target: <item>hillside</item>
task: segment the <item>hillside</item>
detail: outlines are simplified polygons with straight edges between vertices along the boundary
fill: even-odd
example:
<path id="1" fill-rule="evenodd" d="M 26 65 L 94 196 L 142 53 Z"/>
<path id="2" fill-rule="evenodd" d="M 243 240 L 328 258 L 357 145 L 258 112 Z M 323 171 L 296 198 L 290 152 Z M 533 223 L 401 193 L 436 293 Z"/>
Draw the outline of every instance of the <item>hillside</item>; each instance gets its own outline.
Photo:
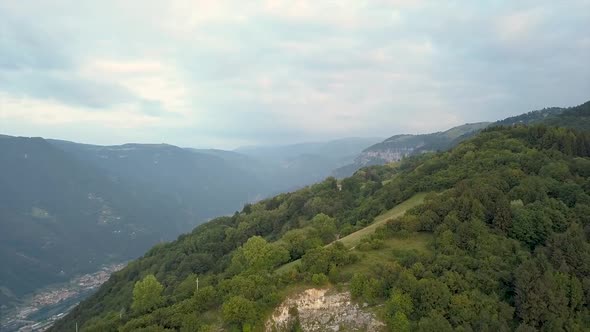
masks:
<path id="1" fill-rule="evenodd" d="M 384 324 L 394 331 L 586 330 L 590 328 L 590 244 L 588 236 L 590 209 L 590 133 L 561 128 L 515 126 L 511 128 L 496 127 L 487 129 L 446 152 L 434 154 L 428 153 L 405 159 L 396 166 L 377 166 L 366 168 L 339 182 L 332 178 L 295 192 L 281 195 L 245 207 L 233 216 L 218 218 L 195 229 L 172 243 L 160 244 L 113 276 L 96 294 L 81 304 L 53 327 L 52 331 L 72 330 L 77 322 L 86 331 L 206 331 L 227 330 L 260 331 L 275 324 L 294 330 L 306 328 L 343 310 L 367 320 L 376 328 Z M 327 316 L 310 317 L 308 308 L 286 307 L 284 303 L 298 303 L 302 289 L 332 297 L 330 301 L 351 298 L 353 304 L 331 309 Z M 400 214 L 406 208 L 396 208 L 416 195 L 425 192 L 424 202 Z M 344 243 L 348 234 L 360 234 L 353 245 Z M 292 269 L 276 268 L 297 260 L 301 263 Z M 279 322 L 273 318 L 278 308 L 285 308 Z M 371 226 L 374 221 L 380 222 L 382 226 Z"/>
<path id="2" fill-rule="evenodd" d="M 212 153 L 205 153 L 165 144 L 128 144 L 117 146 L 101 146 L 80 144 L 62 141 L 50 140 L 49 142 L 79 159 L 105 171 L 112 179 L 130 180 L 139 182 L 165 195 L 172 197 L 198 221 L 233 212 L 245 203 L 265 197 L 271 191 L 262 184 L 262 179 L 246 169 L 240 168 L 238 163 L 232 160 L 228 161 Z"/>
<path id="3" fill-rule="evenodd" d="M 525 124 L 529 125 L 542 123 L 548 125 L 572 128 L 580 130 L 584 130 L 590 127 L 590 101 L 578 106 L 567 108 L 561 108 L 555 107 L 531 112 L 496 122 L 496 125 L 510 125 Z"/>
<path id="4" fill-rule="evenodd" d="M 361 152 L 355 159 L 353 163 L 345 166 L 334 171 L 333 175 L 339 178 L 349 176 L 357 170 L 365 166 L 380 165 L 400 160 L 405 157 L 427 152 L 440 151 L 446 150 L 458 143 L 464 135 L 468 135 L 479 131 L 490 124 L 487 122 L 481 122 L 454 127 L 446 131 L 428 134 L 414 135 L 409 134 L 395 135 L 379 143 L 372 145 Z"/>
<path id="5" fill-rule="evenodd" d="M 80 161 L 41 138 L 31 138 L 0 136 L 0 218 L 0 258 L 2 262 L 0 273 L 0 304 L 9 306 L 19 297 L 48 284 L 67 280 L 76 274 L 96 271 L 102 264 L 123 261 L 136 257 L 158 241 L 173 239 L 178 233 L 186 231 L 195 225 L 194 220 L 173 200 L 139 184 L 112 178 L 97 168 Z"/>
<path id="6" fill-rule="evenodd" d="M 464 125 L 455 127 L 443 132 L 420 135 L 396 135 L 367 148 L 355 158 L 354 162 L 337 169 L 331 174 L 340 179 L 351 175 L 357 170 L 368 165 L 380 165 L 401 160 L 402 158 L 431 151 L 443 151 L 457 145 L 457 144 L 489 126 L 504 126 L 542 124 L 572 128 L 579 130 L 590 127 L 590 101 L 578 106 L 567 108 L 552 107 L 530 112 L 491 123 L 484 122 Z"/>

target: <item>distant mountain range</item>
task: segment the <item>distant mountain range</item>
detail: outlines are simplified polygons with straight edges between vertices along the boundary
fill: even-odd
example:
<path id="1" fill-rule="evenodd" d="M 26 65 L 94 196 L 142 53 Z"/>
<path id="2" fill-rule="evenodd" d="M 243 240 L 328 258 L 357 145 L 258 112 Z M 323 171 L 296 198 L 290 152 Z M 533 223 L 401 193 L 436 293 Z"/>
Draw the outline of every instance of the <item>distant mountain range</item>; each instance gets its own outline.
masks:
<path id="1" fill-rule="evenodd" d="M 259 186 L 260 180 L 251 172 L 242 168 L 236 163 L 228 162 L 221 157 L 165 144 L 128 144 L 117 146 L 100 146 L 80 144 L 63 141 L 49 140 L 50 143 L 80 160 L 104 170 L 114 180 L 130 180 L 142 183 L 171 198 L 178 204 L 184 207 L 195 220 L 202 220 L 232 212 L 248 201 L 259 199 L 265 192 Z"/>
<path id="2" fill-rule="evenodd" d="M 257 201 L 272 194 L 302 187 L 327 177 L 333 169 L 351 162 L 362 149 L 380 139 L 348 139 L 330 142 L 256 148 L 245 148 L 234 151 L 188 149 L 165 144 L 127 144 L 116 146 L 102 146 L 39 138 L 15 137 L 0 135 L 0 258 L 3 264 L 0 274 L 0 305 L 14 303 L 18 298 L 48 284 L 65 281 L 77 274 L 95 271 L 103 264 L 135 258 L 157 242 L 170 240 L 178 235 L 215 216 L 231 214 L 247 203 Z"/>
<path id="3" fill-rule="evenodd" d="M 588 128 L 590 124 L 587 117 L 590 107 L 590 101 L 576 107 L 564 108 L 554 107 L 530 112 L 495 122 L 483 122 L 461 125 L 442 132 L 417 135 L 406 134 L 393 136 L 381 142 L 367 148 L 355 158 L 354 162 L 335 170 L 332 174 L 338 178 L 348 177 L 363 166 L 381 165 L 392 162 L 398 161 L 405 157 L 421 153 L 447 150 L 451 148 L 489 126 L 510 126 L 514 125 L 543 123 L 547 125 L 568 127 L 576 129 Z"/>
<path id="4" fill-rule="evenodd" d="M 331 175 L 332 171 L 353 162 L 355 157 L 367 147 L 382 140 L 382 138 L 347 138 L 325 142 L 304 143 L 282 146 L 242 147 L 234 151 L 248 157 L 254 164 L 244 163 L 250 166 L 250 170 L 255 172 L 269 181 L 275 193 L 301 188 L 303 184 L 308 184 L 320 181 Z"/>
<path id="5" fill-rule="evenodd" d="M 103 264 L 113 261 L 121 261 L 136 257 L 149 247 L 159 241 L 172 239 L 182 231 L 186 231 L 196 224 L 186 209 L 169 197 L 144 184 L 114 177 L 95 165 L 78 159 L 44 139 L 2 136 L 0 142 L 0 258 L 2 265 L 0 272 L 0 304 L 6 304 L 38 288 L 54 282 L 66 281 L 75 274 L 93 271 Z"/>

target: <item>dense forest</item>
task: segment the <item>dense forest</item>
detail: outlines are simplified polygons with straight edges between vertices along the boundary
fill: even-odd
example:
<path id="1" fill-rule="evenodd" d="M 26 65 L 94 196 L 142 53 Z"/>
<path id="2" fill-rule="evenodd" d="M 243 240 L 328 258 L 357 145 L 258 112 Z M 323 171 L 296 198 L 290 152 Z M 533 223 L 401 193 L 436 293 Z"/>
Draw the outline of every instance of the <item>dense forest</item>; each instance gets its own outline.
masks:
<path id="1" fill-rule="evenodd" d="M 342 181 L 331 178 L 312 186 L 246 206 L 232 216 L 217 218 L 170 243 L 160 244 L 113 276 L 96 294 L 81 304 L 53 327 L 52 331 L 73 330 L 76 323 L 85 331 L 169 331 L 262 330 L 267 317 L 289 292 L 296 287 L 331 287 L 349 290 L 355 301 L 367 304 L 392 331 L 582 331 L 590 329 L 590 132 L 560 127 L 536 125 L 532 126 L 491 127 L 447 152 L 421 154 L 394 164 L 364 168 Z M 353 246 L 346 241 L 380 217 L 407 202 L 414 202 L 402 217 L 389 219 Z M 422 250 L 392 249 L 389 244 L 398 239 L 421 242 Z M 588 117 L 590 103 L 575 109 L 579 118 Z M 300 329 L 296 320 L 291 330 Z M 550 125 L 561 125 L 557 119 Z"/>
<path id="2" fill-rule="evenodd" d="M 546 108 L 542 110 L 534 111 L 512 117 L 496 122 L 495 125 L 506 125 L 523 124 L 530 125 L 542 123 L 547 125 L 556 126 L 562 126 L 580 130 L 588 130 L 590 127 L 590 101 L 581 105 L 573 107 L 565 108 L 556 107 Z"/>

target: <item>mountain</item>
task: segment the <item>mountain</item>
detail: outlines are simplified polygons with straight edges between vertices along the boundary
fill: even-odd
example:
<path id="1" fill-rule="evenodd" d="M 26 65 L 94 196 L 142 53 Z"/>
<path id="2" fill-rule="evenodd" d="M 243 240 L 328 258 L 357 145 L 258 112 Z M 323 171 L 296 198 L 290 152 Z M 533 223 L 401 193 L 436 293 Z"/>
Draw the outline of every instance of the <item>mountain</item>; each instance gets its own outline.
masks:
<path id="1" fill-rule="evenodd" d="M 360 152 L 367 147 L 381 140 L 380 138 L 345 138 L 331 141 L 303 143 L 280 146 L 265 146 L 243 147 L 234 150 L 239 154 L 244 155 L 257 162 L 253 168 L 270 183 L 274 193 L 300 188 L 306 185 L 320 181 L 331 175 L 331 172 L 335 169 L 351 163 Z"/>
<path id="2" fill-rule="evenodd" d="M 381 142 L 368 147 L 359 154 L 352 163 L 337 169 L 332 174 L 339 178 L 349 176 L 362 167 L 373 165 L 380 165 L 400 160 L 405 157 L 426 152 L 439 151 L 448 149 L 458 143 L 463 137 L 478 131 L 488 126 L 490 122 L 481 122 L 454 127 L 446 131 L 429 134 L 413 135 L 409 134 L 397 135 L 391 137 Z"/>
<path id="3" fill-rule="evenodd" d="M 380 140 L 376 138 L 349 138 L 325 142 L 305 143 L 281 146 L 242 147 L 232 151 L 213 149 L 202 149 L 182 148 L 165 144 L 128 144 L 117 146 L 102 146 L 81 144 L 65 141 L 49 140 L 50 143 L 83 161 L 91 164 L 105 171 L 112 177 L 118 179 L 130 179 L 151 186 L 163 194 L 173 197 L 193 215 L 200 220 L 234 212 L 238 208 L 249 202 L 257 201 L 270 195 L 299 188 L 324 179 L 329 176 L 332 170 L 348 163 L 366 147 Z"/>
<path id="4" fill-rule="evenodd" d="M 159 241 L 168 240 L 215 216 L 231 214 L 247 203 L 257 201 L 272 194 L 301 187 L 325 178 L 334 167 L 351 161 L 353 156 L 377 140 L 353 139 L 267 148 L 248 148 L 245 154 L 232 151 L 182 148 L 166 144 L 128 144 L 113 146 L 90 145 L 51 139 L 0 136 L 0 241 L 0 256 L 4 264 L 0 277 L 0 305 L 12 305 L 24 296 L 47 285 L 68 280 L 75 275 L 97 271 L 103 264 L 125 261 L 134 258 Z"/>
<path id="5" fill-rule="evenodd" d="M 540 125 L 528 126 L 488 127 L 445 152 L 420 154 L 404 159 L 399 164 L 367 167 L 340 181 L 330 177 L 321 183 L 245 206 L 241 212 L 203 224 L 172 242 L 155 246 L 142 257 L 115 274 L 96 293 L 55 324 L 51 331 L 70 331 L 78 324 L 83 331 L 137 331 L 304 330 L 346 327 L 353 330 L 436 331 L 556 331 L 584 331 L 590 329 L 590 127 L 581 127 L 584 131 Z M 588 117 L 576 109 L 561 113 L 554 121 L 565 123 L 575 118 L 584 124 Z"/>
<path id="6" fill-rule="evenodd" d="M 516 125 L 523 124 L 528 125 L 541 123 L 552 126 L 560 126 L 580 130 L 584 130 L 590 127 L 590 100 L 578 106 L 566 108 L 553 107 L 531 112 L 496 122 L 495 125 Z"/>
<path id="7" fill-rule="evenodd" d="M 231 213 L 247 202 L 263 198 L 269 190 L 260 185 L 262 179 L 252 172 L 240 167 L 237 161 L 229 161 L 212 153 L 206 153 L 165 144 L 128 144 L 117 146 L 101 146 L 80 144 L 63 141 L 49 140 L 52 144 L 81 160 L 102 169 L 114 179 L 127 179 L 142 183 L 166 195 L 174 198 L 179 204 L 183 206 L 198 220 L 203 220 L 216 216 Z"/>
<path id="8" fill-rule="evenodd" d="M 486 122 L 467 124 L 452 128 L 446 131 L 429 134 L 417 135 L 404 134 L 391 137 L 380 143 L 375 144 L 367 148 L 355 158 L 354 162 L 334 170 L 332 175 L 341 178 L 352 175 L 357 170 L 365 166 L 376 165 L 381 165 L 392 162 L 398 161 L 405 157 L 426 152 L 443 151 L 455 146 L 462 141 L 489 126 L 504 126 L 542 124 L 554 126 L 560 126 L 577 129 L 589 128 L 590 124 L 587 119 L 590 107 L 590 101 L 578 106 L 568 108 L 552 107 L 526 113 L 492 123 Z"/>
<path id="9" fill-rule="evenodd" d="M 65 281 L 77 274 L 94 271 L 103 264 L 128 260 L 134 258 L 159 241 L 171 240 L 179 233 L 194 227 L 195 221 L 177 202 L 141 184 L 113 177 L 91 164 L 83 162 L 41 138 L 0 136 L 0 257 L 3 266 L 0 272 L 0 299 L 2 304 L 8 304 L 36 289 L 52 283 Z"/>

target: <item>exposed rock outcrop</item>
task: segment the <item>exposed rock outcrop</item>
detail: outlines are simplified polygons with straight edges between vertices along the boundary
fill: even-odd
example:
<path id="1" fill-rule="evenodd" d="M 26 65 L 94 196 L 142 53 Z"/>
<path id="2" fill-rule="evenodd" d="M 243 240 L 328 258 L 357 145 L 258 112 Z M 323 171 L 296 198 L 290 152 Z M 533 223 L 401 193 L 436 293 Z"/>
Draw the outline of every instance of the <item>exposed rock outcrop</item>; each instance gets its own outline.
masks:
<path id="1" fill-rule="evenodd" d="M 302 331 L 382 331 L 385 325 L 377 319 L 374 314 L 365 310 L 359 305 L 351 302 L 351 297 L 349 292 L 333 292 L 328 289 L 308 289 L 287 299 L 277 307 L 265 325 L 265 331 L 284 331 L 291 330 L 296 324 L 300 325 Z"/>

